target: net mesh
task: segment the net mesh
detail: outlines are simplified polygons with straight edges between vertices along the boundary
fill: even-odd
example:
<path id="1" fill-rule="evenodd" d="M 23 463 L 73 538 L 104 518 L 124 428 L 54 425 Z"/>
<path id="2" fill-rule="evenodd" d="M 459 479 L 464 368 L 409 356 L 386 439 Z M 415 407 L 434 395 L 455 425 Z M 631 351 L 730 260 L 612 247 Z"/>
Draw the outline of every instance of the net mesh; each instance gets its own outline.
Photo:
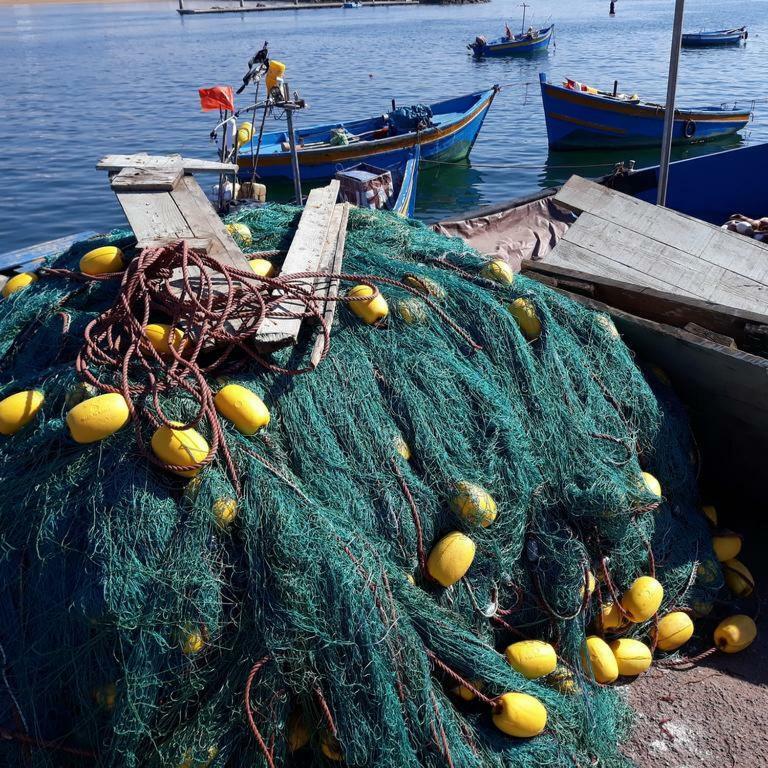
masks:
<path id="1" fill-rule="evenodd" d="M 313 373 L 290 378 L 254 366 L 229 379 L 259 394 L 272 412 L 269 428 L 249 438 L 221 420 L 243 485 L 234 522 L 223 524 L 216 512 L 236 496 L 223 463 L 216 460 L 191 481 L 150 465 L 128 427 L 102 442 L 82 446 L 69 438 L 64 420 L 69 407 L 89 394 L 72 367 L 87 325 L 115 301 L 118 283 L 83 283 L 51 275 L 0 303 L 0 396 L 35 388 L 46 394 L 37 420 L 3 442 L 0 454 L 0 647 L 4 671 L 0 684 L 0 764 L 35 766 L 309 766 L 341 761 L 351 766 L 625 766 L 618 745 L 628 732 L 629 712 L 616 690 L 593 683 L 579 656 L 601 602 L 653 569 L 666 590 L 662 611 L 709 602 L 722 579 L 696 499 L 696 456 L 683 408 L 661 379 L 641 369 L 605 319 L 522 275 L 507 287 L 476 278 L 483 260 L 462 243 L 386 213 L 351 211 L 344 270 L 402 280 L 406 273 L 418 277 L 449 317 L 483 348 L 476 352 L 418 298 L 391 285 L 383 290 L 391 312 L 384 327 L 366 326 L 344 305 L 337 309 L 331 354 Z M 527 692 L 543 702 L 549 715 L 545 732 L 532 739 L 513 739 L 493 727 L 488 700 L 508 691 Z M 465 577 L 447 590 L 430 580 L 422 565 L 435 542 L 448 531 L 462 531 L 476 543 L 476 556 Z M 301 211 L 285 205 L 237 213 L 254 235 L 248 249 L 286 249 Z M 507 664 L 502 649 L 524 636 L 554 643 L 560 666 L 554 675 L 529 681 Z M 473 482 L 494 496 L 499 516 L 486 528 L 458 516 L 450 503 L 457 481 Z M 520 296 L 532 302 L 543 327 L 539 339 L 527 341 L 506 305 Z M 101 244 L 132 245 L 129 231 L 115 231 L 105 238 L 78 243 L 51 264 L 76 270 L 80 255 Z M 182 418 L 195 408 L 184 391 L 164 401 L 167 411 Z M 657 476 L 665 494 L 661 503 L 644 487 L 641 471 Z M 275 353 L 283 365 L 300 363 L 308 344 Z M 453 692 L 462 679 L 482 694 L 467 702 Z M 646 639 L 653 622 L 633 626 L 630 635 Z M 584 593 L 588 570 L 598 578 L 595 594 Z"/>

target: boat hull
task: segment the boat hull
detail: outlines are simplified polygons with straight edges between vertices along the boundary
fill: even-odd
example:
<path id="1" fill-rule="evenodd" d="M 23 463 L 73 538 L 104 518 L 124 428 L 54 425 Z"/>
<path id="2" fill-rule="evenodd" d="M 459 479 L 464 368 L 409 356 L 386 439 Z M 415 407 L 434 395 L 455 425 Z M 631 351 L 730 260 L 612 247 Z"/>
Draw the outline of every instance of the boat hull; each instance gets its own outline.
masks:
<path id="1" fill-rule="evenodd" d="M 474 58 L 501 57 L 523 55 L 547 49 L 551 41 L 554 25 L 541 31 L 541 36 L 533 40 L 510 40 L 500 39 L 487 42 L 484 47 L 472 46 Z"/>
<path id="2" fill-rule="evenodd" d="M 421 131 L 370 141 L 363 141 L 341 146 L 327 146 L 317 149 L 302 149 L 298 153 L 302 181 L 329 179 L 338 171 L 363 162 L 367 162 L 386 169 L 401 167 L 407 162 L 415 146 L 419 145 L 422 160 L 453 162 L 463 160 L 470 154 L 497 90 L 493 89 L 480 94 L 474 105 L 452 121 Z M 279 178 L 292 178 L 291 159 L 289 151 L 282 151 L 262 154 L 257 161 L 257 174 L 260 179 Z M 250 158 L 245 151 L 238 159 L 239 172 L 242 178 L 250 178 L 252 165 Z"/>
<path id="3" fill-rule="evenodd" d="M 560 150 L 579 149 L 650 147 L 661 145 L 664 125 L 665 108 L 660 106 L 617 101 L 551 84 L 541 75 L 541 89 L 550 149 Z M 735 133 L 747 126 L 750 116 L 749 111 L 710 109 L 692 110 L 682 109 L 676 110 L 673 133 L 673 144 L 691 144 L 715 140 Z"/>
<path id="4" fill-rule="evenodd" d="M 414 150 L 412 155 L 407 161 L 404 168 L 397 197 L 392 209 L 394 213 L 407 218 L 412 218 L 415 210 L 416 194 L 418 177 L 420 154 L 418 144 Z"/>
<path id="5" fill-rule="evenodd" d="M 725 30 L 717 32 L 705 33 L 689 33 L 683 34 L 681 43 L 683 47 L 712 47 L 734 45 L 739 45 L 741 41 L 747 39 L 747 32 L 745 28 L 734 30 Z"/>

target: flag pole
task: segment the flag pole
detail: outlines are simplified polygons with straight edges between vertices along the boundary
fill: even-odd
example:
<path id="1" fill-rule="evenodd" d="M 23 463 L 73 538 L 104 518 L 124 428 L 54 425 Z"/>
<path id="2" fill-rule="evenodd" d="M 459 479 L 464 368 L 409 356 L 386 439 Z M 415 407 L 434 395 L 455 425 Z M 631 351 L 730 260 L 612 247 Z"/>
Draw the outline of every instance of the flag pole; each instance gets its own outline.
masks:
<path id="1" fill-rule="evenodd" d="M 657 205 L 665 207 L 666 201 L 674 124 L 676 93 L 684 11 L 685 0 L 676 0 L 670 58 L 665 115 L 657 195 Z"/>

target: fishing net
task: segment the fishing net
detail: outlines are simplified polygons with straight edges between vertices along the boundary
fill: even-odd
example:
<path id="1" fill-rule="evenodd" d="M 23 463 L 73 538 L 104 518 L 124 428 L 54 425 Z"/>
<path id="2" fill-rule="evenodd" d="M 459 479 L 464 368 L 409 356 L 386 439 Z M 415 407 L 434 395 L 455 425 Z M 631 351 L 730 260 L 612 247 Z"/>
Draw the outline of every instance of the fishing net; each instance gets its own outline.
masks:
<path id="1" fill-rule="evenodd" d="M 579 654 L 601 605 L 641 575 L 654 573 L 666 590 L 661 612 L 710 602 L 722 579 L 697 502 L 695 453 L 683 408 L 661 379 L 642 373 L 607 319 L 520 275 L 507 287 L 479 278 L 482 259 L 460 242 L 389 214 L 352 210 L 343 270 L 392 280 L 380 286 L 391 310 L 385 324 L 366 325 L 343 303 L 337 309 L 330 353 L 314 372 L 293 376 L 277 370 L 305 366 L 311 339 L 276 353 L 272 371 L 256 360 L 208 383 L 213 390 L 234 382 L 259 394 L 271 411 L 269 427 L 248 437 L 220 419 L 241 494 L 220 451 L 194 479 L 175 476 L 152 463 L 129 426 L 100 442 L 79 445 L 69 437 L 64 418 L 73 404 L 95 393 L 74 371 L 87 326 L 115 303 L 121 280 L 84 281 L 52 272 L 0 304 L 0 396 L 31 388 L 45 392 L 45 403 L 36 420 L 2 442 L 0 521 L 0 764 L 39 766 L 302 766 L 334 764 L 403 768 L 407 766 L 625 766 L 617 746 L 626 735 L 630 715 L 617 690 L 594 683 Z M 545 705 L 549 718 L 543 734 L 526 740 L 504 735 L 491 721 L 495 697 L 510 691 L 529 693 Z M 476 543 L 476 555 L 465 577 L 447 590 L 429 578 L 424 564 L 438 538 L 461 530 Z M 285 205 L 237 213 L 254 235 L 246 250 L 285 250 L 301 212 Z M 549 676 L 529 681 L 507 663 L 502 649 L 521 638 L 546 640 L 556 647 L 560 666 Z M 477 484 L 494 496 L 499 516 L 486 528 L 458 515 L 450 502 L 460 481 Z M 181 421 L 192 419 L 199 406 L 188 390 L 167 387 L 161 392 L 163 412 Z M 75 271 L 81 254 L 101 244 L 117 244 L 130 253 L 130 232 L 77 244 L 49 265 Z M 542 327 L 539 339 L 527 340 L 506 305 L 522 296 L 532 302 Z M 660 479 L 662 502 L 642 482 L 642 470 Z M 652 622 L 632 626 L 629 634 L 647 639 Z"/>

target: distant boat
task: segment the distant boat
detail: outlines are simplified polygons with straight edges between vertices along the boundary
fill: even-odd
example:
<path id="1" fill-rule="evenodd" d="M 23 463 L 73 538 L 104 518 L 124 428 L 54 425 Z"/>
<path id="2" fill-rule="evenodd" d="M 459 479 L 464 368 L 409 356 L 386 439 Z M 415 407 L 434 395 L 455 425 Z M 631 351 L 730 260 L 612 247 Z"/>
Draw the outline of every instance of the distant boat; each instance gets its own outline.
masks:
<path id="1" fill-rule="evenodd" d="M 550 83 L 543 72 L 540 79 L 549 145 L 553 149 L 583 149 L 656 146 L 661 144 L 665 112 L 663 105 L 640 101 L 638 95 L 612 94 L 569 80 L 562 86 Z M 674 144 L 692 144 L 716 139 L 733 134 L 745 127 L 750 117 L 750 110 L 730 109 L 718 106 L 675 109 L 673 140 Z"/>
<path id="2" fill-rule="evenodd" d="M 488 41 L 482 36 L 478 36 L 474 42 L 470 43 L 467 47 L 472 51 L 475 58 L 496 57 L 525 54 L 547 48 L 553 35 L 554 24 L 544 28 L 504 37 Z"/>
<path id="3" fill-rule="evenodd" d="M 385 169 L 403 166 L 414 146 L 419 145 L 422 159 L 455 162 L 466 158 L 470 153 L 487 113 L 499 89 L 496 85 L 490 89 L 432 104 L 401 108 L 373 118 L 339 122 L 296 130 L 296 140 L 302 180 L 331 179 L 337 171 L 365 161 Z M 256 159 L 258 178 L 292 178 L 291 159 L 286 131 L 264 133 Z M 254 136 L 252 141 L 240 147 L 237 161 L 241 176 L 250 179 L 253 163 L 251 153 L 256 151 L 258 137 Z"/>
<path id="4" fill-rule="evenodd" d="M 696 33 L 684 33 L 682 36 L 682 45 L 685 47 L 703 47 L 727 45 L 738 45 L 742 40 L 746 41 L 748 37 L 748 32 L 746 27 L 714 31 L 704 31 Z"/>
<path id="5" fill-rule="evenodd" d="M 343 2 L 343 8 L 347 9 L 350 8 L 358 8 L 362 6 L 362 3 L 356 0 L 353 1 Z"/>

